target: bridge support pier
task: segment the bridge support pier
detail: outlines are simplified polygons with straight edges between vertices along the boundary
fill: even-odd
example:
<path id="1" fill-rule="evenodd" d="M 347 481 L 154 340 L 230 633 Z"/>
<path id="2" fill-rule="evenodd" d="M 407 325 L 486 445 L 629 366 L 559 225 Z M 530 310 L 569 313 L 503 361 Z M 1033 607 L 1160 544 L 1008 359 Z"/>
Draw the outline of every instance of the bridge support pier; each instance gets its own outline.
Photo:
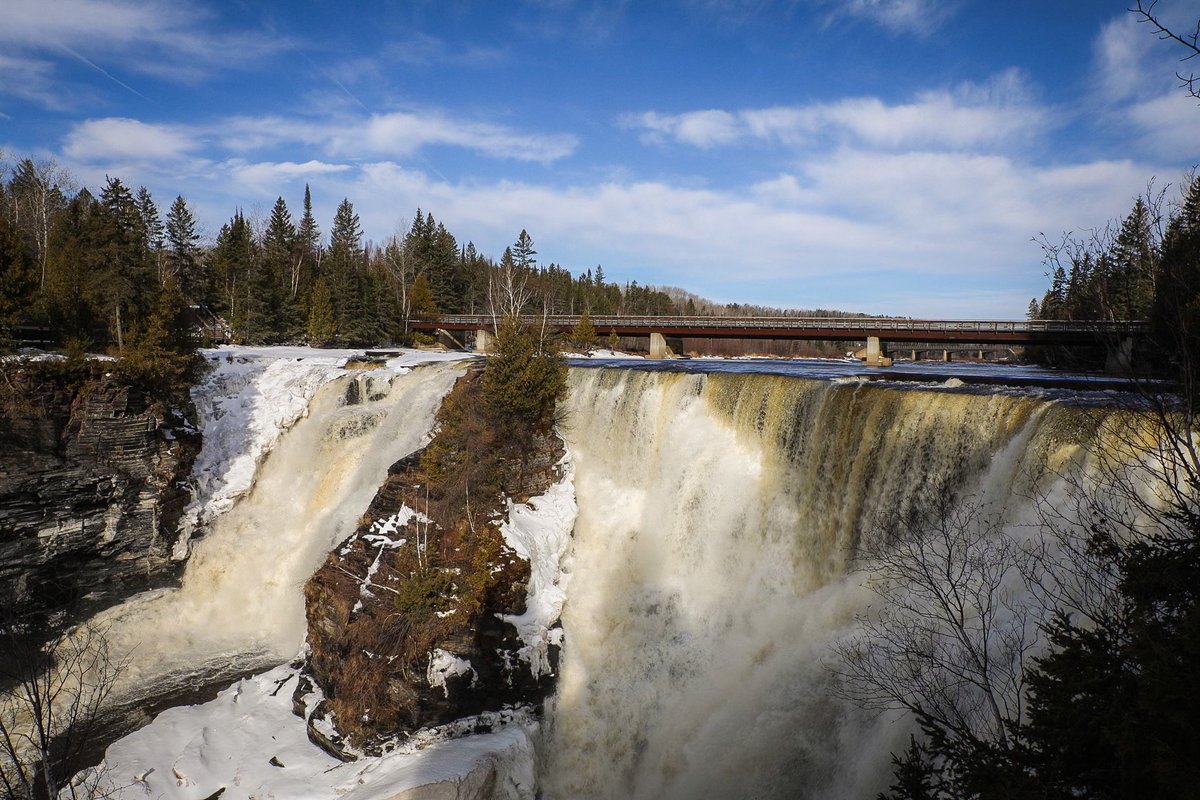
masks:
<path id="1" fill-rule="evenodd" d="M 651 331 L 650 335 L 649 358 L 658 360 L 671 358 L 675 355 L 668 346 L 665 337 L 660 333 Z"/>
<path id="2" fill-rule="evenodd" d="M 482 354 L 490 353 L 494 348 L 494 336 L 491 331 L 484 329 L 478 329 L 475 335 L 475 352 Z"/>
<path id="3" fill-rule="evenodd" d="M 942 361 L 947 363 L 952 361 L 952 356 L 950 350 L 943 350 Z"/>
<path id="4" fill-rule="evenodd" d="M 891 358 L 887 356 L 884 348 L 881 343 L 880 338 L 875 336 L 868 336 L 867 343 L 865 363 L 868 366 L 884 367 L 891 366 L 893 362 Z"/>
<path id="5" fill-rule="evenodd" d="M 1105 372 L 1114 375 L 1128 375 L 1132 373 L 1133 365 L 1133 347 L 1134 341 L 1130 336 L 1118 341 L 1115 347 L 1109 348 L 1106 355 Z"/>

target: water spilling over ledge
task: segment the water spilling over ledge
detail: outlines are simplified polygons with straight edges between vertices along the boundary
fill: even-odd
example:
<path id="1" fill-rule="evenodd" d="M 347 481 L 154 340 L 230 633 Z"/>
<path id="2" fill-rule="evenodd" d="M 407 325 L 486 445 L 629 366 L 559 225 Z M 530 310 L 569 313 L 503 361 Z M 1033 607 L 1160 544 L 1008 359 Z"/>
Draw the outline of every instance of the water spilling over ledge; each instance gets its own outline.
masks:
<path id="1" fill-rule="evenodd" d="M 921 389 L 767 375 L 615 369 L 573 369 L 565 433 L 575 460 L 579 517 L 575 532 L 574 573 L 564 615 L 565 643 L 558 696 L 548 718 L 546 796 L 555 798 L 856 797 L 872 795 L 886 785 L 890 752 L 907 737 L 908 727 L 863 714 L 830 696 L 827 647 L 851 628 L 870 597 L 850 568 L 859 538 L 890 518 L 929 509 L 941 497 L 973 495 L 1015 527 L 1031 521 L 1030 495 L 1042 470 L 1084 457 L 1107 410 L 1055 403 L 1038 396 Z"/>
<path id="2" fill-rule="evenodd" d="M 1085 461 L 1097 450 L 1100 423 L 1120 413 L 1098 393 L 1086 403 L 1062 402 L 1060 395 L 709 370 L 688 372 L 607 367 L 573 369 L 561 432 L 568 444 L 578 510 L 562 621 L 565 632 L 557 696 L 546 705 L 537 759 L 525 744 L 505 756 L 507 767 L 530 777 L 495 787 L 496 797 L 532 797 L 533 773 L 545 798 L 862 797 L 885 787 L 891 751 L 908 738 L 908 724 L 866 714 L 837 699 L 830 691 L 829 644 L 850 631 L 872 597 L 853 570 L 857 544 L 883 521 L 930 508 L 943 497 L 974 496 L 994 509 L 1013 530 L 1034 521 L 1029 495 L 1057 491 L 1043 471 Z M 460 367 L 425 367 L 408 376 L 337 376 L 314 394 L 305 417 L 288 430 L 261 465 L 251 490 L 199 542 L 181 589 L 132 604 L 113 616 L 120 642 L 137 642 L 134 678 L 157 689 L 243 669 L 265 669 L 290 658 L 304 636 L 298 587 L 364 509 L 390 463 L 425 440 L 437 406 Z M 198 721 L 227 715 L 236 691 L 211 713 L 197 710 Z M 153 725 L 139 734 L 140 748 L 153 748 Z M 187 722 L 171 715 L 172 737 L 182 736 Z M 244 691 L 267 694 L 259 678 Z M 204 746 L 187 756 L 208 763 Z M 284 710 L 278 718 L 303 727 Z"/>

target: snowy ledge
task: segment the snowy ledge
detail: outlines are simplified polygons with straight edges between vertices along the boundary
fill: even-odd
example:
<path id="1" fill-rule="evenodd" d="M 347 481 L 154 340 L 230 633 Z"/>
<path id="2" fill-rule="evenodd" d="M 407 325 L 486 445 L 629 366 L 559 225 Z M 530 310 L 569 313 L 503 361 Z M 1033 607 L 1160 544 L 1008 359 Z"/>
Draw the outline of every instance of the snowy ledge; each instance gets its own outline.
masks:
<path id="1" fill-rule="evenodd" d="M 492 785 L 492 796 L 504 800 L 531 800 L 535 795 L 535 759 L 533 741 L 538 726 L 521 711 L 500 712 L 485 719 L 464 720 L 414 738 L 403 750 L 344 764 L 309 742 L 303 720 L 292 712 L 292 697 L 298 670 L 287 664 L 235 684 L 206 704 L 168 709 L 149 725 L 111 745 L 96 776 L 117 800 L 152 797 L 168 800 L 203 800 L 223 789 L 222 800 L 275 797 L 296 800 L 377 800 L 470 797 Z M 481 723 L 494 727 L 497 732 L 462 736 Z"/>

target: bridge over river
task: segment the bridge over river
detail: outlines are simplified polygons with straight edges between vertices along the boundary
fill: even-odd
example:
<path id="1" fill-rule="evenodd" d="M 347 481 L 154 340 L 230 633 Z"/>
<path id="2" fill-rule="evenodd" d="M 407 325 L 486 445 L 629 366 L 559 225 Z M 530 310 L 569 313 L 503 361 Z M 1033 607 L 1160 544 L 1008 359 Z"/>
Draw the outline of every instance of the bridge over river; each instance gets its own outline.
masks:
<path id="1" fill-rule="evenodd" d="M 590 318 L 599 336 L 648 336 L 651 357 L 668 357 L 666 338 L 782 339 L 865 342 L 868 365 L 883 365 L 888 344 L 1063 345 L 1104 346 L 1119 357 L 1128 359 L 1133 339 L 1147 331 L 1144 321 L 1095 321 L 929 320 L 887 317 L 757 317 L 595 316 Z M 490 315 L 440 315 L 410 321 L 411 328 L 428 331 L 474 331 L 477 349 L 486 350 L 495 319 Z M 581 318 L 576 315 L 524 316 L 523 321 L 565 332 L 574 328 Z"/>

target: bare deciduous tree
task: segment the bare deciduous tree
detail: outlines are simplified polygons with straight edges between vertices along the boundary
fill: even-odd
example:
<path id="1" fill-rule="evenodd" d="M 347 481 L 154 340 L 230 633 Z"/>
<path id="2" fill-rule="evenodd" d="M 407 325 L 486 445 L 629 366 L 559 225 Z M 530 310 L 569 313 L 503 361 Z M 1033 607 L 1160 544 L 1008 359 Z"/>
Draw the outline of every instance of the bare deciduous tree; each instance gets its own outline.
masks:
<path id="1" fill-rule="evenodd" d="M 46 641 L 19 619 L 0 622 L 0 798 L 7 800 L 29 800 L 34 797 L 92 799 L 107 796 L 103 772 L 94 770 L 76 776 L 88 753 L 96 746 L 102 710 L 125 663 L 113 656 L 103 631 L 86 623 Z"/>
<path id="2" fill-rule="evenodd" d="M 1037 643 L 1037 629 L 1028 606 L 1021 601 L 1020 545 L 1002 531 L 998 522 L 972 501 L 954 505 L 945 500 L 931 514 L 892 525 L 864 544 L 861 556 L 868 587 L 880 598 L 871 611 L 860 617 L 858 630 L 835 646 L 835 670 L 844 696 L 868 708 L 910 711 L 926 728 L 936 727 L 955 743 L 968 744 L 982 741 L 1004 744 L 1023 715 L 1025 661 Z"/>
<path id="3" fill-rule="evenodd" d="M 1160 39 L 1173 42 L 1183 47 L 1186 53 L 1181 60 L 1188 61 L 1200 55 L 1200 19 L 1198 19 L 1190 33 L 1177 33 L 1166 25 L 1155 11 L 1159 0 L 1151 0 L 1147 3 L 1142 0 L 1136 0 L 1135 4 L 1130 10 L 1139 15 L 1141 19 L 1152 27 Z M 1181 82 L 1181 86 L 1193 97 L 1200 101 L 1200 76 L 1193 72 L 1178 72 L 1177 76 Z"/>

